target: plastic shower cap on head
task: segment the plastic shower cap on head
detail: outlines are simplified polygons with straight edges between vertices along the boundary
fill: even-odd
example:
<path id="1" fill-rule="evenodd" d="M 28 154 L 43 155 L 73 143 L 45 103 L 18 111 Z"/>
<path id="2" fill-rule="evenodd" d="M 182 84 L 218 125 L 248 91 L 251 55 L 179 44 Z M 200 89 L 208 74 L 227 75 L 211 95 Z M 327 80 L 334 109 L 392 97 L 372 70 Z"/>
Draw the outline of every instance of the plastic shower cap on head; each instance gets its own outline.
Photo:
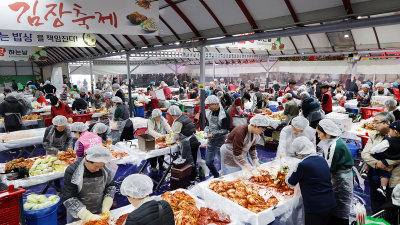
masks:
<path id="1" fill-rule="evenodd" d="M 75 93 L 74 95 L 74 99 L 80 99 L 81 97 L 79 93 Z"/>
<path id="2" fill-rule="evenodd" d="M 59 116 L 54 117 L 52 120 L 53 125 L 58 126 L 63 126 L 68 124 L 68 121 L 66 117 L 62 115 L 57 115 Z"/>
<path id="3" fill-rule="evenodd" d="M 100 162 L 104 163 L 108 163 L 111 161 L 112 157 L 110 150 L 105 147 L 101 146 L 94 146 L 87 149 L 86 154 L 86 158 L 88 161 L 100 163 Z"/>
<path id="4" fill-rule="evenodd" d="M 328 119 L 324 119 L 320 121 L 319 124 L 325 132 L 325 133 L 333 136 L 340 137 L 342 134 L 342 132 L 334 122 Z"/>
<path id="5" fill-rule="evenodd" d="M 149 83 L 152 85 L 155 86 L 155 82 L 153 81 Z"/>
<path id="6" fill-rule="evenodd" d="M 361 84 L 361 81 L 358 80 L 354 83 L 358 84 Z"/>
<path id="7" fill-rule="evenodd" d="M 210 96 L 211 95 L 211 91 L 210 90 L 206 90 L 205 93 L 205 95 Z"/>
<path id="8" fill-rule="evenodd" d="M 274 79 L 273 84 L 277 84 L 277 81 L 275 80 Z"/>
<path id="9" fill-rule="evenodd" d="M 223 90 L 223 85 L 218 85 L 217 88 L 217 90 Z"/>
<path id="10" fill-rule="evenodd" d="M 6 99 L 9 98 L 13 97 L 16 98 L 16 93 L 14 92 L 10 93 L 6 96 Z"/>
<path id="11" fill-rule="evenodd" d="M 296 91 L 299 93 L 305 92 L 307 90 L 305 88 L 301 87 Z"/>
<path id="12" fill-rule="evenodd" d="M 159 109 L 154 109 L 152 112 L 152 117 L 154 118 L 162 115 L 162 111 Z"/>
<path id="13" fill-rule="evenodd" d="M 175 106 L 171 106 L 168 110 L 167 112 L 172 116 L 178 116 L 182 115 L 182 111 L 178 108 L 180 107 Z"/>
<path id="14" fill-rule="evenodd" d="M 316 150 L 314 145 L 307 137 L 303 136 L 302 136 L 295 139 L 294 140 L 292 145 L 294 150 L 297 154 L 306 155 L 316 153 Z"/>
<path id="15" fill-rule="evenodd" d="M 266 116 L 263 116 L 258 114 L 256 115 L 250 119 L 250 124 L 253 125 L 254 125 L 262 127 L 268 127 L 270 123 L 270 122 Z"/>
<path id="16" fill-rule="evenodd" d="M 146 175 L 140 174 L 132 174 L 125 178 L 122 183 L 120 188 L 121 192 L 122 195 L 131 197 L 137 199 L 142 199 L 149 195 L 153 192 L 153 183 L 151 179 L 151 178 Z"/>
<path id="17" fill-rule="evenodd" d="M 114 88 L 120 88 L 120 85 L 117 83 L 115 83 L 111 86 Z"/>
<path id="18" fill-rule="evenodd" d="M 376 87 L 383 87 L 383 84 L 384 83 L 380 82 L 376 84 Z"/>
<path id="19" fill-rule="evenodd" d="M 24 98 L 24 94 L 22 93 L 16 93 L 15 96 L 17 100 L 22 100 Z"/>
<path id="20" fill-rule="evenodd" d="M 100 134 L 107 133 L 107 134 L 111 132 L 111 128 L 103 123 L 96 123 L 93 128 L 92 131 L 93 133 Z"/>
<path id="21" fill-rule="evenodd" d="M 398 83 L 397 82 L 393 82 L 393 87 L 398 87 Z"/>
<path id="22" fill-rule="evenodd" d="M 215 79 L 214 78 L 214 82 L 217 82 L 219 80 Z"/>
<path id="23" fill-rule="evenodd" d="M 95 89 L 94 92 L 94 94 L 100 94 L 102 92 L 98 89 Z"/>
<path id="24" fill-rule="evenodd" d="M 397 103 L 397 101 L 393 99 L 389 99 L 385 101 L 384 104 L 386 107 L 390 107 L 391 108 L 396 107 Z"/>
<path id="25" fill-rule="evenodd" d="M 368 84 L 364 84 L 363 83 L 362 88 L 369 88 L 369 85 Z"/>
<path id="26" fill-rule="evenodd" d="M 384 88 L 391 88 L 391 87 L 390 83 L 385 83 L 384 86 Z"/>
<path id="27" fill-rule="evenodd" d="M 240 78 L 236 80 L 239 82 L 241 82 L 243 80 Z"/>
<path id="28" fill-rule="evenodd" d="M 224 81 L 224 78 L 220 78 L 220 81 Z"/>
<path id="29" fill-rule="evenodd" d="M 292 94 L 290 93 L 286 93 L 284 96 L 285 99 L 290 98 L 292 98 Z"/>
<path id="30" fill-rule="evenodd" d="M 262 93 L 262 99 L 264 99 L 268 97 L 269 95 L 269 93 Z"/>
<path id="31" fill-rule="evenodd" d="M 220 98 L 225 94 L 221 91 L 220 91 L 218 92 L 217 93 L 217 97 Z"/>
<path id="32" fill-rule="evenodd" d="M 168 87 L 168 84 L 164 83 L 161 85 L 164 87 Z"/>
<path id="33" fill-rule="evenodd" d="M 249 83 L 252 83 L 252 81 L 250 80 L 246 81 Z"/>
<path id="34" fill-rule="evenodd" d="M 214 82 L 211 82 L 208 84 L 213 85 L 214 85 Z"/>
<path id="35" fill-rule="evenodd" d="M 400 206 L 400 184 L 397 184 L 393 190 L 392 195 L 392 201 L 393 205 Z"/>
<path id="36" fill-rule="evenodd" d="M 217 96 L 213 95 L 211 96 L 210 96 L 205 99 L 205 103 L 206 105 L 211 104 L 219 104 L 220 102 L 219 98 Z"/>
<path id="37" fill-rule="evenodd" d="M 117 103 L 122 103 L 122 99 L 120 97 L 114 96 L 111 100 L 112 102 Z"/>
<path id="38" fill-rule="evenodd" d="M 309 126 L 309 122 L 305 117 L 301 116 L 298 116 L 294 118 L 293 117 L 292 124 L 295 128 L 302 130 L 304 130 Z"/>
<path id="39" fill-rule="evenodd" d="M 83 87 L 78 90 L 81 92 L 85 92 L 86 93 L 87 92 L 87 88 Z"/>
<path id="40" fill-rule="evenodd" d="M 255 80 L 259 80 L 258 76 L 257 78 L 256 76 Z"/>
<path id="41" fill-rule="evenodd" d="M 329 84 L 332 85 L 336 85 L 336 83 L 337 82 L 333 81 Z"/>
<path id="42" fill-rule="evenodd" d="M 88 126 L 85 124 L 81 122 L 76 122 L 72 124 L 71 127 L 71 131 L 76 132 L 83 132 L 88 129 Z"/>

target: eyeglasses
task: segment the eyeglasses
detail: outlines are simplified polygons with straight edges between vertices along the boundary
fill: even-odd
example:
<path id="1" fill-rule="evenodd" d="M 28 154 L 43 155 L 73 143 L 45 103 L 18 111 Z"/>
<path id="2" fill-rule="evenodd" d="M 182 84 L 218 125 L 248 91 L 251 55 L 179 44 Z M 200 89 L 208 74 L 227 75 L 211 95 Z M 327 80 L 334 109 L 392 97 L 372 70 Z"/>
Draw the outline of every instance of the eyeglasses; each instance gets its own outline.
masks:
<path id="1" fill-rule="evenodd" d="M 378 122 L 374 121 L 373 122 L 372 121 L 373 125 L 378 125 L 382 123 L 384 124 L 388 124 L 387 123 L 382 121 Z"/>

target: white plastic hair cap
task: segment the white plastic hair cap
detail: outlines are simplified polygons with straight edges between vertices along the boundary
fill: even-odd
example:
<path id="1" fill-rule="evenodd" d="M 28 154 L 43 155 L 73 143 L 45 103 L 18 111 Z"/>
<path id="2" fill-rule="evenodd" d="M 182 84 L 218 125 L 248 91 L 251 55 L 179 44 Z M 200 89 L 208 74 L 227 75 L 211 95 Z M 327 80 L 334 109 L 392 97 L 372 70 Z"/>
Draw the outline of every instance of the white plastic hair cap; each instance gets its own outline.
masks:
<path id="1" fill-rule="evenodd" d="M 173 105 L 175 106 L 171 106 L 168 110 L 167 112 L 172 116 L 178 116 L 182 115 L 182 111 L 178 108 L 180 107 Z"/>
<path id="2" fill-rule="evenodd" d="M 101 146 L 94 146 L 87 149 L 86 154 L 86 160 L 93 162 L 101 163 L 109 163 L 112 159 L 112 155 L 110 151 L 110 150 L 105 147 Z"/>
<path id="3" fill-rule="evenodd" d="M 376 84 L 376 87 L 383 87 L 384 86 L 382 82 L 380 82 Z"/>
<path id="4" fill-rule="evenodd" d="M 154 118 L 158 116 L 161 116 L 162 115 L 162 111 L 161 110 L 157 108 L 158 109 L 154 109 L 152 112 L 152 117 Z"/>
<path id="5" fill-rule="evenodd" d="M 254 125 L 262 127 L 268 127 L 270 123 L 269 119 L 265 116 L 263 116 L 258 114 L 256 115 L 250 119 L 250 124 L 253 125 Z"/>
<path id="6" fill-rule="evenodd" d="M 93 128 L 93 133 L 100 134 L 107 133 L 107 134 L 111 132 L 111 128 L 108 126 L 102 123 L 96 123 Z"/>
<path id="7" fill-rule="evenodd" d="M 292 123 L 292 125 L 296 128 L 300 130 L 304 130 L 309 126 L 309 122 L 305 117 L 301 116 L 296 116 L 298 117 L 293 118 Z"/>
<path id="8" fill-rule="evenodd" d="M 294 150 L 297 154 L 306 155 L 316 153 L 316 148 L 315 148 L 313 143 L 306 137 L 304 136 L 300 136 L 302 137 L 295 138 L 292 145 Z"/>
<path id="9" fill-rule="evenodd" d="M 319 124 L 325 132 L 325 133 L 333 136 L 340 137 L 342 135 L 342 131 L 339 128 L 334 122 L 328 119 L 324 119 L 320 121 Z"/>
<path id="10" fill-rule="evenodd" d="M 74 99 L 80 99 L 81 97 L 79 93 L 75 93 L 74 95 Z"/>
<path id="11" fill-rule="evenodd" d="M 364 84 L 363 83 L 362 88 L 369 88 L 369 85 L 368 84 Z"/>
<path id="12" fill-rule="evenodd" d="M 219 104 L 220 102 L 219 98 L 217 96 L 213 95 L 210 95 L 212 96 L 208 96 L 205 100 L 205 103 L 206 105 L 211 104 Z"/>
<path id="13" fill-rule="evenodd" d="M 68 121 L 66 117 L 62 115 L 57 115 L 59 116 L 54 117 L 52 120 L 53 125 L 58 126 L 63 126 L 68 124 Z"/>
<path id="14" fill-rule="evenodd" d="M 85 87 L 83 87 L 79 89 L 81 93 L 82 92 L 85 92 L 86 94 L 87 90 Z"/>
<path id="15" fill-rule="evenodd" d="M 292 94 L 290 93 L 286 93 L 284 96 L 285 99 L 292 98 Z"/>
<path id="16" fill-rule="evenodd" d="M 95 89 L 94 92 L 94 94 L 100 94 L 102 92 L 98 89 Z"/>
<path id="17" fill-rule="evenodd" d="M 76 122 L 72 124 L 71 127 L 71 131 L 76 132 L 83 132 L 89 128 L 87 125 L 81 122 Z"/>
<path id="18" fill-rule="evenodd" d="M 118 88 L 119 90 L 120 86 L 118 83 L 115 83 L 111 86 L 114 88 Z"/>
<path id="19" fill-rule="evenodd" d="M 310 97 L 310 94 L 307 92 L 301 92 L 300 95 L 300 97 L 305 99 L 306 98 Z"/>
<path id="20" fill-rule="evenodd" d="M 111 100 L 112 102 L 117 103 L 122 103 L 122 99 L 120 97 L 114 96 Z"/>
<path id="21" fill-rule="evenodd" d="M 121 192 L 122 195 L 137 199 L 142 199 L 149 195 L 153 192 L 153 182 L 149 176 L 141 174 L 132 174 L 125 178 L 122 183 L 120 188 Z"/>

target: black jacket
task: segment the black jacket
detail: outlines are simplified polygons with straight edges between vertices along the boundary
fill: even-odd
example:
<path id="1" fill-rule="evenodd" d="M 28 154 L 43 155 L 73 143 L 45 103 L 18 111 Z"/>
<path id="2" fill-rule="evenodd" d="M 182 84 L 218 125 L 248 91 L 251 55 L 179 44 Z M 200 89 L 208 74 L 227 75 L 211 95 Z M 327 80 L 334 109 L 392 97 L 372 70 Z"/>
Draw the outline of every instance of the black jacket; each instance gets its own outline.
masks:
<path id="1" fill-rule="evenodd" d="M 395 120 L 400 120 L 400 110 L 397 109 L 392 112 L 395 118 Z"/>
<path id="2" fill-rule="evenodd" d="M 14 91 L 18 91 L 18 85 L 15 81 L 15 83 L 12 83 L 12 88 Z"/>
<path id="3" fill-rule="evenodd" d="M 56 89 L 53 85 L 49 84 L 45 85 L 43 87 L 43 92 L 47 94 L 52 94 L 56 93 Z"/>
<path id="4" fill-rule="evenodd" d="M 163 200 L 159 201 L 152 200 L 152 201 L 147 202 L 142 205 L 134 211 L 130 213 L 126 220 L 126 225 L 161 225 L 159 224 L 168 225 L 175 225 L 174 214 L 171 207 L 168 202 Z M 162 221 L 159 220 L 159 207 L 158 203 L 160 203 L 163 209 L 162 214 Z"/>
<path id="5" fill-rule="evenodd" d="M 181 122 L 183 126 L 182 127 L 181 134 L 187 137 L 188 137 L 195 133 L 196 132 L 196 128 L 194 123 L 192 121 L 188 116 L 183 114 L 184 115 L 182 115 L 176 119 L 176 121 Z"/>
<path id="6" fill-rule="evenodd" d="M 6 98 L 0 105 L 0 114 L 4 119 L 6 113 L 14 113 L 18 114 L 19 112 L 20 118 L 23 114 L 23 107 L 21 103 L 14 97 L 6 97 Z M 5 120 L 5 124 L 6 128 L 9 127 L 18 127 L 22 126 L 22 125 L 16 116 L 10 116 L 6 119 Z"/>
<path id="7" fill-rule="evenodd" d="M 86 94 L 82 95 L 80 94 L 81 99 L 82 99 L 87 102 L 88 105 L 89 103 L 89 96 Z"/>
<path id="8" fill-rule="evenodd" d="M 85 100 L 81 99 L 75 99 L 72 105 L 72 110 L 80 111 L 81 110 L 86 110 L 87 108 L 87 102 Z"/>
<path id="9" fill-rule="evenodd" d="M 122 102 L 125 102 L 125 96 L 123 92 L 121 91 L 123 90 L 118 90 L 115 95 L 116 96 L 120 98 L 121 98 Z"/>

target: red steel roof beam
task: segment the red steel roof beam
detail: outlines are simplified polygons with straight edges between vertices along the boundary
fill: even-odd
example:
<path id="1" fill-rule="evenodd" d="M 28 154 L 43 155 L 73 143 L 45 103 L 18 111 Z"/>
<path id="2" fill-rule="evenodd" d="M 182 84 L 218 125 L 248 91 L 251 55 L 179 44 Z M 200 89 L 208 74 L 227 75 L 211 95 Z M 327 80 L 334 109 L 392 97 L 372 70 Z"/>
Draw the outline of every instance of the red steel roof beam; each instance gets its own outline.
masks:
<path id="1" fill-rule="evenodd" d="M 115 35 L 111 34 L 111 35 L 119 44 L 119 46 L 120 44 L 122 48 L 125 49 L 127 48 L 122 44 L 122 43 Z"/>
<path id="2" fill-rule="evenodd" d="M 49 49 L 52 51 L 61 58 L 65 61 L 68 59 L 62 55 L 64 54 L 60 54 L 62 53 L 58 51 L 58 49 L 52 47 L 52 48 Z"/>
<path id="3" fill-rule="evenodd" d="M 180 9 L 175 4 L 172 0 L 165 0 L 166 3 L 172 7 L 175 11 L 184 21 L 189 27 L 196 36 L 196 37 L 200 38 L 201 36 L 199 32 L 190 21 Z"/>
<path id="4" fill-rule="evenodd" d="M 61 49 L 65 49 L 66 50 L 72 55 L 74 56 L 72 57 L 76 58 L 74 59 L 79 58 L 78 56 L 73 53 L 70 49 L 71 48 L 66 47 L 62 47 Z"/>
<path id="5" fill-rule="evenodd" d="M 104 36 L 100 34 L 97 34 L 97 36 L 98 36 L 107 44 L 115 51 L 117 51 L 117 50 Z M 104 51 L 109 52 L 107 50 Z"/>
<path id="6" fill-rule="evenodd" d="M 128 37 L 130 36 L 124 35 L 122 36 L 127 40 L 128 40 L 129 43 L 134 47 L 138 46 Z"/>
<path id="7" fill-rule="evenodd" d="M 155 36 L 158 41 L 162 44 L 164 44 L 164 42 L 160 36 Z"/>
<path id="8" fill-rule="evenodd" d="M 238 5 L 244 14 L 251 26 L 253 30 L 256 30 L 253 32 L 259 33 L 263 31 L 259 30 L 257 29 L 259 29 L 255 21 L 251 15 L 247 8 L 244 4 L 242 0 L 235 0 Z"/>
<path id="9" fill-rule="evenodd" d="M 200 2 L 206 9 L 214 19 L 215 21 L 218 25 L 222 31 L 225 35 L 226 36 L 228 36 L 226 30 L 222 24 L 210 8 L 205 2 L 204 0 L 199 0 Z"/>
<path id="10" fill-rule="evenodd" d="M 141 42 L 144 42 L 146 46 L 150 44 L 144 37 L 145 36 L 139 35 L 138 34 L 139 38 L 143 41 Z"/>
<path id="11" fill-rule="evenodd" d="M 353 12 L 350 0 L 342 0 L 343 2 L 344 7 L 347 14 L 353 14 Z M 356 19 L 356 18 L 357 17 L 353 16 L 349 18 Z"/>

